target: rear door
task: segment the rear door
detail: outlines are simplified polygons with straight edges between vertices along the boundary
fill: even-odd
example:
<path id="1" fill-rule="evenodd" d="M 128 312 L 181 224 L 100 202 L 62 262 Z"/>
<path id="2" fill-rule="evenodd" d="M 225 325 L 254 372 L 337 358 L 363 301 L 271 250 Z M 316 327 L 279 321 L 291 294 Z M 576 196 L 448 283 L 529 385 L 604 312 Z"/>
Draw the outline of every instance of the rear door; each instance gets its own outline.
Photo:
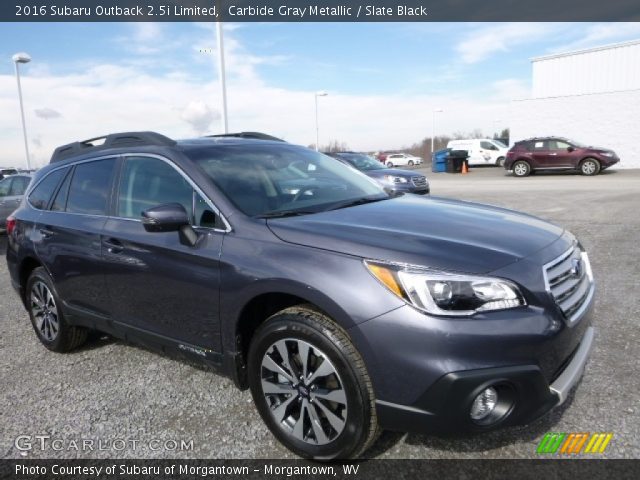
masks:
<path id="1" fill-rule="evenodd" d="M 217 352 L 221 351 L 219 316 L 219 259 L 225 230 L 216 211 L 195 186 L 171 161 L 160 156 L 126 156 L 121 172 L 112 216 L 106 221 L 102 241 L 105 265 L 105 277 L 114 319 L 130 327 L 183 342 L 180 347 L 194 352 L 193 346 L 200 347 L 197 354 L 209 357 L 210 351 Z M 203 237 L 196 247 L 182 244 L 178 232 L 147 232 L 141 222 L 141 215 L 144 210 L 167 203 L 181 203 L 190 215 L 194 229 Z"/>
<path id="2" fill-rule="evenodd" d="M 550 151 L 549 140 L 535 140 L 531 142 L 531 148 L 532 168 L 552 168 L 557 166 L 556 161 L 557 152 Z"/>
<path id="3" fill-rule="evenodd" d="M 109 303 L 104 284 L 101 237 L 111 194 L 117 159 L 112 157 L 83 162 L 63 170 L 64 178 L 47 208 L 43 210 L 38 221 L 37 232 L 36 251 L 47 267 L 55 282 L 58 293 L 68 309 L 78 315 L 105 318 L 109 316 Z"/>

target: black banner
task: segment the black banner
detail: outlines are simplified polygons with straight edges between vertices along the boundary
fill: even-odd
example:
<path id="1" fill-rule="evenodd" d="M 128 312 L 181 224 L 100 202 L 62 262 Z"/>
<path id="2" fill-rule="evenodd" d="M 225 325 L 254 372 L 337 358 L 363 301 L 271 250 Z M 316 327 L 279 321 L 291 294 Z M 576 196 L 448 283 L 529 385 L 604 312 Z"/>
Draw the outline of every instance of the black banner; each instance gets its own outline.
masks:
<path id="1" fill-rule="evenodd" d="M 315 0 L 88 0 L 3 0 L 0 4 L 0 22 L 122 22 L 143 21 L 166 22 L 209 21 L 245 22 L 398 22 L 465 21 L 629 21 L 640 20 L 640 8 L 637 0 L 615 0 L 604 2 L 597 0 L 537 0 L 533 1 L 501 0 L 407 0 L 396 2 L 381 0 Z"/>
<path id="2" fill-rule="evenodd" d="M 543 480 L 548 479 L 610 479 L 621 480 L 638 478 L 640 463 L 636 460 L 556 460 L 546 459 L 542 460 L 365 460 L 357 462 L 331 463 L 317 463 L 301 460 L 87 460 L 0 460 L 0 478 L 9 478 L 17 480 L 36 479 L 72 479 L 76 480 L 103 479 L 137 479 L 141 480 L 174 479 L 238 478 L 253 480 L 289 478 L 322 479 L 383 479 L 388 480 L 421 479 L 458 479 L 463 478 L 487 480 L 500 479 L 518 480 L 529 479 Z"/>

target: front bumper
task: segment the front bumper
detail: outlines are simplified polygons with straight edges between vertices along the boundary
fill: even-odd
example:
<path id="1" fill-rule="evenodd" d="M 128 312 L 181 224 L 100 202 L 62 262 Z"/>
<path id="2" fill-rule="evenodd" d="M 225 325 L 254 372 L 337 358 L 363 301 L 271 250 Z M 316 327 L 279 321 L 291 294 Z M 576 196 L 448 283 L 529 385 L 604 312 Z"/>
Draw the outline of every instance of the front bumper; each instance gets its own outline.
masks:
<path id="1" fill-rule="evenodd" d="M 544 415 L 551 409 L 564 403 L 573 387 L 578 383 L 584 370 L 593 342 L 595 328 L 589 327 L 576 351 L 560 376 L 549 386 L 538 367 L 531 365 L 474 370 L 451 373 L 444 376 L 431 387 L 419 400 L 416 404 L 428 406 L 429 409 L 396 404 L 380 400 L 376 401 L 378 420 L 383 429 L 406 432 L 452 434 L 484 431 L 504 426 L 526 424 Z M 478 394 L 491 385 L 498 391 L 500 401 L 506 401 L 505 416 L 490 425 L 474 424 L 469 415 L 471 405 Z"/>

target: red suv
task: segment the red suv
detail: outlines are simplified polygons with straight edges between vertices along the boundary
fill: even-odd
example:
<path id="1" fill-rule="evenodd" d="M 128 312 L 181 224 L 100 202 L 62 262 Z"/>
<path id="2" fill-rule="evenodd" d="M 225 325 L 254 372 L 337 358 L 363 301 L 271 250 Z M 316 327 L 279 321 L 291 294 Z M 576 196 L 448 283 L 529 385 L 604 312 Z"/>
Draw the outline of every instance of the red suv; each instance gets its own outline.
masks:
<path id="1" fill-rule="evenodd" d="M 504 166 L 506 170 L 512 171 L 516 177 L 524 177 L 537 170 L 575 170 L 585 175 L 594 175 L 620 161 L 619 157 L 612 150 L 587 146 L 574 141 L 559 137 L 547 137 L 543 138 L 534 138 L 516 142 L 508 152 Z"/>

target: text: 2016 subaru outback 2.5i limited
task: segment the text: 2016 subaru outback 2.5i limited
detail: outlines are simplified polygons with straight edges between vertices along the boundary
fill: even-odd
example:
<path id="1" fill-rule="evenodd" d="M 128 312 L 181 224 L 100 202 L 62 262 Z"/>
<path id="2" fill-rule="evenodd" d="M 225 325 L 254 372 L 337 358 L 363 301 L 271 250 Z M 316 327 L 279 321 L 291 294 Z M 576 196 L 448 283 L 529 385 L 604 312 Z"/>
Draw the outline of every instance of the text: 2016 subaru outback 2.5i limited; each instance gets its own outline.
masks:
<path id="1" fill-rule="evenodd" d="M 430 432 L 479 431 L 531 421 L 564 401 L 582 372 L 594 338 L 589 316 L 594 290 L 588 257 L 571 233 L 526 214 L 471 203 L 410 195 L 390 196 L 370 178 L 327 156 L 282 142 L 221 137 L 176 142 L 158 134 L 141 132 L 107 136 L 99 147 L 88 141 L 57 148 L 50 165 L 37 172 L 21 206 L 10 219 L 7 258 L 12 280 L 26 307 L 39 340 L 52 351 L 67 351 L 81 344 L 91 329 L 187 356 L 231 376 L 240 388 L 250 388 L 259 413 L 275 436 L 296 454 L 317 459 L 356 457 L 370 445 L 379 429 Z"/>

